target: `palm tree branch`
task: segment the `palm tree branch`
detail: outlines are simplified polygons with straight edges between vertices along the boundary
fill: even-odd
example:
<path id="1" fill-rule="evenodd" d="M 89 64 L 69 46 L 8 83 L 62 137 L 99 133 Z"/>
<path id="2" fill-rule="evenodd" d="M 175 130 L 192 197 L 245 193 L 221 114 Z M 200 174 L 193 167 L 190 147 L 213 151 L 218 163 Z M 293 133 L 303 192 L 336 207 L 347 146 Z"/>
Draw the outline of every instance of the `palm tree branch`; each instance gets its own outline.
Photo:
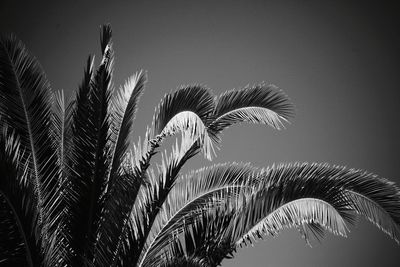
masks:
<path id="1" fill-rule="evenodd" d="M 212 166 L 194 171 L 185 176 L 181 176 L 169 195 L 167 201 L 165 201 L 160 213 L 157 217 L 155 231 L 156 235 L 152 238 L 148 239 L 148 245 L 145 250 L 146 257 L 142 256 L 141 265 L 146 266 L 149 260 L 153 258 L 153 254 L 161 251 L 162 246 L 172 232 L 171 227 L 176 226 L 176 232 L 183 227 L 172 218 L 185 219 L 185 222 L 196 220 L 195 215 L 201 213 L 203 207 L 209 206 L 211 203 L 216 204 L 217 202 L 222 203 L 233 194 L 238 194 L 237 190 L 241 191 L 252 188 L 258 184 L 257 177 L 263 173 L 263 170 L 254 167 L 249 164 L 226 163 Z M 182 215 L 189 213 L 191 220 Z M 193 214 L 190 214 L 192 207 L 194 210 Z"/>
<path id="2" fill-rule="evenodd" d="M 111 92 L 111 82 L 113 59 L 113 53 L 111 49 L 111 42 L 106 47 L 103 54 L 103 58 L 98 70 L 91 83 L 92 90 L 89 93 L 89 98 L 91 102 L 92 112 L 89 116 L 94 128 L 92 137 L 93 153 L 93 175 L 91 179 L 89 190 L 90 194 L 89 199 L 87 229 L 87 240 L 86 255 L 90 261 L 93 256 L 98 228 L 98 223 L 101 217 L 101 213 L 104 203 L 104 195 L 106 191 L 107 181 L 107 176 L 109 161 L 109 134 L 110 126 L 108 109 Z"/>
<path id="3" fill-rule="evenodd" d="M 88 188 L 90 183 L 89 178 L 92 172 L 92 166 L 91 162 L 92 156 L 88 135 L 94 127 L 90 127 L 87 116 L 91 113 L 90 108 L 89 93 L 91 89 L 91 81 L 93 78 L 93 65 L 94 61 L 92 56 L 88 56 L 86 67 L 84 71 L 84 76 L 74 99 L 70 104 L 71 114 L 71 138 L 69 164 L 69 171 L 65 182 L 64 193 L 66 201 L 65 222 L 68 230 L 71 234 L 66 236 L 67 242 L 72 248 L 70 265 L 81 265 L 81 258 L 83 254 L 84 239 L 86 234 L 84 227 L 82 227 L 82 223 L 87 221 L 82 219 L 87 217 L 86 207 L 88 200 Z"/>
<path id="4" fill-rule="evenodd" d="M 101 262 L 102 265 L 111 265 L 111 261 L 115 256 L 115 250 L 118 250 L 119 238 L 117 232 L 122 228 L 121 224 L 126 224 L 125 220 L 127 219 L 125 215 L 133 204 L 140 186 L 141 182 L 140 174 L 132 168 L 131 162 L 122 162 L 127 158 L 128 138 L 132 128 L 132 124 L 137 108 L 137 104 L 143 92 L 147 78 L 145 73 L 141 71 L 130 78 L 121 89 L 117 97 L 112 100 L 112 115 L 114 124 L 111 125 L 112 133 L 110 139 L 112 144 L 111 161 L 107 189 L 104 202 L 104 222 L 101 222 L 99 230 L 99 237 L 96 246 L 96 252 L 95 260 Z M 107 250 L 101 249 L 104 247 L 112 247 L 116 245 L 117 249 L 111 248 Z M 112 253 L 112 255 L 107 254 Z"/>
<path id="5" fill-rule="evenodd" d="M 155 257 L 166 246 L 168 242 L 183 231 L 185 224 L 192 223 L 199 219 L 199 215 L 205 212 L 209 209 L 214 208 L 233 196 L 244 189 L 250 189 L 249 185 L 227 185 L 222 187 L 216 188 L 202 194 L 188 202 L 182 207 L 171 217 L 167 221 L 147 248 L 142 258 L 142 262 L 138 266 L 147 266 L 149 260 Z M 178 224 L 184 222 L 184 224 Z"/>
<path id="6" fill-rule="evenodd" d="M 190 86 L 183 86 L 173 93 L 166 94 L 156 109 L 153 119 L 154 134 L 161 142 L 166 136 L 174 134 L 178 131 L 186 131 L 192 133 L 188 136 L 193 143 L 199 138 L 205 146 L 204 147 L 205 156 L 211 160 L 212 145 L 207 128 L 212 119 L 212 113 L 214 109 L 214 99 L 209 89 L 199 85 L 192 85 Z"/>
<path id="7" fill-rule="evenodd" d="M 269 235 L 276 235 L 281 230 L 287 227 L 299 226 L 303 224 L 317 223 L 336 235 L 346 236 L 347 227 L 343 218 L 333 206 L 324 200 L 315 198 L 301 198 L 286 203 L 272 211 L 265 217 L 260 220 L 244 235 L 236 242 L 237 247 L 247 242 L 245 240 L 257 239 L 261 233 L 265 233 Z"/>
<path id="8" fill-rule="evenodd" d="M 145 188 L 146 194 L 146 198 L 141 202 L 143 214 L 134 215 L 137 219 L 137 216 L 141 216 L 142 220 L 136 219 L 136 221 L 142 221 L 141 225 L 142 231 L 138 238 L 126 241 L 125 242 L 136 244 L 130 248 L 136 247 L 138 251 L 143 251 L 142 253 L 134 255 L 130 262 L 135 263 L 139 261 L 142 255 L 145 244 L 152 229 L 153 224 L 163 205 L 170 191 L 173 187 L 180 170 L 187 160 L 196 155 L 199 151 L 199 146 L 198 142 L 190 143 L 185 137 L 185 133 L 182 133 L 182 143 L 180 146 L 176 143 L 175 148 L 172 152 L 170 157 L 163 155 L 162 165 L 159 179 L 153 179 L 156 183 L 156 185 L 149 185 Z"/>
<path id="9" fill-rule="evenodd" d="M 4 246 L 15 245 L 10 239 L 14 233 L 9 229 L 4 229 L 7 225 L 8 220 L 11 225 L 17 225 L 18 234 L 15 238 L 21 238 L 25 249 L 25 256 L 29 265 L 34 266 L 40 263 L 43 253 L 41 245 L 43 244 L 41 239 L 40 230 L 36 200 L 34 193 L 34 188 L 30 179 L 29 158 L 23 155 L 19 139 L 15 132 L 11 132 L 8 126 L 6 125 L 1 129 L 0 138 L 0 171 L 1 175 L 0 184 L 0 198 L 3 198 L 1 208 L 1 214 L 5 216 L 1 221 L 0 226 L 1 235 L 10 241 Z M 10 256 L 5 251 L 1 251 L 4 257 Z M 5 210 L 9 209 L 10 212 L 6 215 Z"/>
<path id="10" fill-rule="evenodd" d="M 52 146 L 51 125 L 51 104 L 52 96 L 50 87 L 39 64 L 34 57 L 30 56 L 22 43 L 13 36 L 6 38 L 1 38 L 0 44 L 0 59 L 1 63 L 0 78 L 0 84 L 1 88 L 0 93 L 0 110 L 6 123 L 19 135 L 21 144 L 27 152 L 25 155 L 30 155 L 30 166 L 33 172 L 33 181 L 37 202 L 42 234 L 45 238 L 52 234 L 55 228 L 54 222 L 48 219 L 50 214 L 56 213 L 59 207 L 56 191 L 57 182 L 53 177 L 57 171 L 56 160 L 56 152 Z M 43 242 L 42 246 L 46 246 Z"/>
<path id="11" fill-rule="evenodd" d="M 112 137 L 112 142 L 114 143 L 113 150 L 111 154 L 111 169 L 109 174 L 110 186 L 111 186 L 113 177 L 117 172 L 121 165 L 124 156 L 129 144 L 128 139 L 132 127 L 135 114 L 137 110 L 137 105 L 145 88 L 145 84 L 147 80 L 147 76 L 145 72 L 141 71 L 130 78 L 125 84 L 123 89 L 121 89 L 117 98 L 112 101 L 113 107 L 113 111 L 114 133 Z"/>

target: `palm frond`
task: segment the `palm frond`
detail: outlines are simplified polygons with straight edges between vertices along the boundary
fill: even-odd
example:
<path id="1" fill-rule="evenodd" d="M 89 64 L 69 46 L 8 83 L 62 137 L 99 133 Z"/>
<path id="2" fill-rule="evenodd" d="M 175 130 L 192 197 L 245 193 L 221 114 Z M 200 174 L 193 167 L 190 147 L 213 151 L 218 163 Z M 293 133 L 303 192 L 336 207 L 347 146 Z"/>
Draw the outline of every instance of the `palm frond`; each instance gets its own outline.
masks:
<path id="1" fill-rule="evenodd" d="M 89 55 L 84 72 L 84 76 L 81 85 L 76 93 L 75 98 L 71 103 L 71 125 L 72 139 L 71 137 L 70 170 L 69 174 L 66 178 L 64 195 L 66 200 L 65 223 L 68 227 L 65 231 L 67 243 L 71 246 L 71 260 L 70 265 L 81 265 L 81 258 L 83 254 L 83 245 L 86 232 L 84 228 L 82 219 L 87 215 L 87 210 L 80 204 L 84 202 L 87 206 L 88 189 L 90 185 L 90 179 L 92 171 L 92 151 L 87 137 L 89 132 L 93 129 L 90 124 L 87 117 L 91 111 L 89 96 L 91 88 L 91 81 L 94 75 L 93 64 L 93 58 Z"/>
<path id="2" fill-rule="evenodd" d="M 214 113 L 214 119 L 209 126 L 210 130 L 217 133 L 230 126 L 237 123 L 245 122 L 262 124 L 266 124 L 278 130 L 284 127 L 284 125 L 293 114 L 293 108 L 285 94 L 274 86 L 263 83 L 252 87 L 247 87 L 240 90 L 231 90 L 224 93 L 218 97 Z"/>
<path id="3" fill-rule="evenodd" d="M 138 177 L 136 173 L 128 172 L 128 169 L 126 173 L 120 174 L 116 177 L 114 186 L 110 193 L 116 195 L 118 194 L 118 197 L 110 197 L 107 201 L 103 215 L 104 219 L 104 223 L 102 221 L 96 246 L 95 257 L 95 263 L 101 266 L 115 266 L 115 264 L 121 260 L 120 255 L 122 249 L 125 244 L 126 231 L 129 231 L 129 217 L 134 202 L 138 193 L 141 183 L 140 177 Z"/>
<path id="4" fill-rule="evenodd" d="M 104 195 L 107 189 L 110 147 L 109 142 L 110 127 L 109 106 L 112 89 L 111 78 L 112 80 L 113 54 L 111 40 L 111 36 L 106 34 L 111 34 L 108 30 L 108 25 L 102 27 L 102 40 L 107 39 L 108 43 L 104 49 L 102 61 L 91 81 L 89 95 L 90 107 L 88 116 L 89 124 L 89 128 L 86 134 L 86 141 L 90 153 L 88 158 L 84 159 L 91 165 L 90 176 L 81 178 L 88 179 L 87 196 L 83 196 L 87 200 L 85 210 L 87 220 L 85 246 L 85 257 L 87 261 L 92 261 L 99 223 L 101 219 L 101 214 L 104 204 Z"/>
<path id="5" fill-rule="evenodd" d="M 398 243 L 400 239 L 400 223 L 392 218 L 393 211 L 391 214 L 375 201 L 359 193 L 348 191 L 344 194 L 346 194 L 353 206 L 355 211 L 359 214 L 367 218 L 371 222 L 375 225 L 381 230 L 388 235 Z M 398 210 L 397 213 L 400 213 Z"/>
<path id="6" fill-rule="evenodd" d="M 336 234 L 345 235 L 346 229 L 345 222 L 353 223 L 356 212 L 365 215 L 396 240 L 398 234 L 400 197 L 399 190 L 391 183 L 384 179 L 363 171 L 325 164 L 294 163 L 296 164 L 283 164 L 264 169 L 252 179 L 256 189 L 237 200 L 231 198 L 227 203 L 235 201 L 234 214 L 220 214 L 221 218 L 230 222 L 225 232 L 215 239 L 205 240 L 198 236 L 203 244 L 209 244 L 193 254 L 184 246 L 184 255 L 194 257 L 202 256 L 205 250 L 211 255 L 211 248 L 219 249 L 212 261 L 219 262 L 226 256 L 231 254 L 235 248 L 244 244 L 248 241 L 268 235 L 274 235 L 286 227 L 294 226 L 301 227 L 308 225 L 318 232 L 322 229 L 311 225 L 316 224 Z M 203 225 L 194 219 L 190 220 L 186 218 L 175 227 L 179 230 L 175 236 L 170 234 L 168 239 L 173 241 L 173 245 L 163 244 L 165 249 L 152 253 L 145 265 L 160 264 L 165 260 L 166 255 L 172 256 L 174 246 L 181 241 L 183 235 L 187 241 L 188 230 L 193 237 L 193 231 L 200 233 L 207 231 L 208 225 Z M 198 213 L 199 217 L 210 216 L 216 209 L 211 209 L 206 213 Z M 349 196 L 350 190 L 354 196 Z M 363 203 L 368 199 L 368 204 Z M 378 206 L 380 211 L 376 212 Z"/>
<path id="7" fill-rule="evenodd" d="M 146 73 L 141 71 L 130 78 L 120 90 L 117 96 L 113 99 L 111 112 L 112 116 L 112 127 L 113 131 L 110 138 L 112 145 L 111 161 L 110 180 L 109 185 L 112 186 L 113 177 L 118 171 L 121 165 L 126 152 L 129 146 L 129 135 L 131 132 L 138 102 L 144 90 L 146 81 L 147 80 Z"/>
<path id="8" fill-rule="evenodd" d="M 201 214 L 197 220 L 182 225 L 183 233 L 179 238 L 172 239 L 170 243 L 160 254 L 153 258 L 149 259 L 149 263 L 143 266 L 170 266 L 174 263 L 183 264 L 192 262 L 199 266 L 216 266 L 220 265 L 223 259 L 231 257 L 236 250 L 235 246 L 232 243 L 231 237 L 233 232 L 232 222 L 236 214 L 234 210 L 226 209 L 226 207 L 221 206 L 206 213 Z"/>
<path id="9" fill-rule="evenodd" d="M 112 89 L 112 80 L 113 55 L 110 32 L 106 24 L 101 31 L 102 60 L 97 70 L 93 72 L 93 59 L 89 57 L 84 74 L 84 78 L 76 96 L 72 115 L 73 149 L 72 177 L 70 179 L 73 183 L 68 193 L 73 195 L 75 202 L 72 208 L 67 211 L 71 221 L 71 236 L 76 237 L 71 241 L 75 257 L 73 265 L 88 264 L 93 261 L 93 255 L 99 224 L 104 203 L 104 195 L 107 189 L 110 147 L 109 141 L 110 135 L 110 123 L 109 106 Z M 108 41 L 107 45 L 104 40 Z"/>
<path id="10" fill-rule="evenodd" d="M 211 117 L 214 107 L 214 102 L 213 97 L 207 88 L 197 85 L 192 86 L 180 87 L 180 89 L 173 93 L 166 94 L 157 108 L 153 118 L 154 130 L 154 134 L 161 140 L 167 136 L 172 135 L 179 131 L 186 131 L 191 134 L 186 135 L 190 140 L 191 143 L 199 139 L 206 157 L 210 160 L 214 151 L 211 135 L 207 130 L 207 127 L 211 121 Z"/>
<path id="11" fill-rule="evenodd" d="M 133 123 L 134 116 L 137 109 L 137 104 L 143 92 L 146 79 L 146 73 L 140 72 L 130 78 L 113 101 L 112 109 L 111 113 L 113 117 L 112 132 L 110 139 L 112 146 L 111 159 L 107 192 L 105 200 L 104 215 L 104 220 L 100 225 L 98 241 L 96 247 L 96 252 L 95 260 L 105 266 L 109 266 L 117 253 L 121 229 L 123 229 L 141 184 L 141 173 L 133 168 L 132 162 L 123 162 L 127 157 L 127 151 L 129 144 L 129 136 Z"/>
<path id="12" fill-rule="evenodd" d="M 135 204 L 141 207 L 134 207 L 133 210 L 140 210 L 139 214 L 132 214 L 133 220 L 141 230 L 139 234 L 132 236 L 134 238 L 123 241 L 131 245 L 124 247 L 135 248 L 135 250 L 129 250 L 122 255 L 123 261 L 126 261 L 135 263 L 139 261 L 141 254 L 135 254 L 134 251 L 142 251 L 151 232 L 155 220 L 165 200 L 173 187 L 180 170 L 186 162 L 189 159 L 198 153 L 199 149 L 199 145 L 197 141 L 193 143 L 187 142 L 188 138 L 185 138 L 185 132 L 182 132 L 182 143 L 179 145 L 178 140 L 170 156 L 163 154 L 162 163 L 160 167 L 158 178 L 154 177 L 150 179 L 150 183 L 143 189 L 144 193 L 140 195 L 143 196 Z M 154 175 L 152 172 L 150 175 Z"/>
<path id="13" fill-rule="evenodd" d="M 6 242 L 1 242 L 0 247 L 0 262 L 2 265 L 9 264 L 18 264 L 31 266 L 35 266 L 40 264 L 45 255 L 41 247 L 42 241 L 37 205 L 34 191 L 35 189 L 30 179 L 31 172 L 28 166 L 29 162 L 29 158 L 23 156 L 19 139 L 6 125 L 1 131 L 0 136 L 0 171 L 1 175 L 0 180 L 0 216 L 1 214 L 0 232 L 1 240 Z M 18 259 L 21 255 L 23 257 Z"/>
<path id="14" fill-rule="evenodd" d="M 60 166 L 59 171 L 61 176 L 59 180 L 59 185 L 60 187 L 68 173 L 68 156 L 71 149 L 71 124 L 71 113 L 72 105 L 68 105 L 66 102 L 63 91 L 60 91 L 55 94 L 55 103 L 54 112 L 52 113 L 53 131 L 53 135 L 54 145 L 57 151 L 57 155 L 58 163 Z"/>
<path id="15" fill-rule="evenodd" d="M 45 260 L 47 266 L 53 266 L 59 264 L 69 265 L 71 257 L 70 248 L 70 236 L 67 229 L 70 225 L 70 213 L 65 212 L 71 210 L 71 206 L 76 202 L 76 193 L 74 190 L 74 186 L 70 178 L 73 174 L 71 168 L 75 162 L 73 146 L 72 129 L 73 101 L 66 102 L 63 91 L 58 91 L 55 95 L 55 104 L 52 115 L 52 133 L 55 150 L 57 151 L 58 177 L 58 186 L 57 193 L 61 204 L 57 214 L 54 214 L 54 224 L 56 229 L 49 241 L 51 244 L 48 250 L 49 255 Z"/>
<path id="16" fill-rule="evenodd" d="M 258 223 L 251 228 L 247 233 L 235 243 L 239 246 L 247 240 L 255 240 L 263 234 L 274 236 L 286 228 L 295 227 L 299 227 L 305 224 L 318 224 L 324 227 L 324 228 L 337 235 L 346 236 L 346 232 L 347 228 L 344 220 L 335 208 L 328 203 L 322 200 L 314 198 L 300 198 L 287 203 L 274 210 Z M 258 198 L 256 201 L 260 201 Z"/>
<path id="17" fill-rule="evenodd" d="M 56 152 L 52 145 L 51 126 L 51 113 L 52 95 L 50 87 L 40 66 L 36 59 L 30 55 L 22 43 L 13 36 L 8 37 L 2 37 L 0 40 L 0 113 L 5 123 L 11 127 L 20 138 L 21 147 L 26 151 L 25 155 L 29 157 L 29 167 L 32 174 L 30 178 L 34 184 L 36 201 L 39 219 L 40 227 L 44 240 L 50 236 L 55 228 L 54 221 L 50 220 L 52 214 L 56 213 L 59 208 L 59 200 L 56 193 L 57 187 L 57 181 L 53 178 L 58 170 L 56 162 Z M 46 246 L 43 242 L 42 246 Z"/>
<path id="18" fill-rule="evenodd" d="M 399 190 L 391 183 L 384 179 L 364 171 L 351 169 L 339 166 L 331 166 L 327 164 L 309 164 L 305 163 L 301 164 L 295 164 L 281 165 L 267 169 L 264 180 L 261 184 L 264 187 L 256 194 L 267 194 L 268 205 L 278 207 L 294 200 L 306 198 L 316 198 L 322 200 L 331 205 L 338 211 L 345 221 L 354 222 L 354 213 L 358 212 L 370 218 L 389 234 L 392 238 L 396 239 L 399 233 L 398 230 L 400 210 L 399 209 L 400 197 Z M 255 225 L 262 221 L 253 216 L 249 216 L 249 219 L 241 225 Z M 371 213 L 371 203 L 380 208 L 380 212 Z M 343 234 L 345 232 L 336 230 L 337 233 Z M 369 205 L 364 204 L 365 201 L 369 201 Z M 258 205 L 263 205 L 261 201 Z M 363 201 L 358 198 L 362 197 Z"/>
<path id="19" fill-rule="evenodd" d="M 252 166 L 249 164 L 235 163 L 229 164 L 219 164 L 197 170 L 185 176 L 180 177 L 169 195 L 155 222 L 154 230 L 156 234 L 150 241 L 143 258 L 143 266 L 147 266 L 152 259 L 177 235 L 183 231 L 183 222 L 188 223 L 192 223 L 201 217 L 202 214 L 223 204 L 229 199 L 250 190 L 257 185 L 257 181 L 256 177 L 262 174 L 263 170 Z"/>

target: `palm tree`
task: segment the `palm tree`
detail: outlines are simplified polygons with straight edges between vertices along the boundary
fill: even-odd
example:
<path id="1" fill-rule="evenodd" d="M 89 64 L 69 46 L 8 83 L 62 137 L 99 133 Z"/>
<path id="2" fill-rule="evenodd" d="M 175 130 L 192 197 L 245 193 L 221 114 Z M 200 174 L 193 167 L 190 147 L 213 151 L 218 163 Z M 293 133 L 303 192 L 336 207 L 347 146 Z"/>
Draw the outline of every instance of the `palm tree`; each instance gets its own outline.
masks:
<path id="1" fill-rule="evenodd" d="M 272 85 L 260 84 L 239 90 L 232 90 L 215 97 L 208 89 L 201 85 L 184 86 L 173 92 L 166 94 L 156 109 L 151 127 L 147 128 L 145 137 L 132 146 L 130 140 L 137 105 L 145 87 L 146 75 L 143 71 L 134 74 L 115 94 L 112 85 L 113 54 L 110 25 L 101 26 L 100 38 L 102 58 L 98 67 L 94 70 L 94 59 L 89 55 L 81 84 L 72 101 L 67 102 L 62 92 L 53 94 L 47 81 L 36 59 L 29 55 L 23 44 L 13 36 L 0 38 L 0 264 L 4 266 L 218 266 L 224 258 L 232 257 L 237 248 L 290 227 L 297 227 L 305 239 L 320 238 L 326 230 L 345 237 L 348 223 L 354 223 L 357 216 L 364 216 L 397 242 L 400 238 L 400 191 L 393 183 L 368 172 L 325 164 L 305 163 L 283 164 L 262 168 L 240 163 L 217 164 L 182 175 L 181 168 L 188 160 L 200 153 L 210 160 L 214 157 L 216 147 L 220 144 L 222 131 L 233 124 L 244 122 L 265 124 L 277 129 L 282 129 L 292 114 L 292 106 L 284 93 Z M 180 133 L 170 153 L 159 151 L 164 139 Z M 152 165 L 152 159 L 156 153 L 161 154 L 161 164 Z"/>

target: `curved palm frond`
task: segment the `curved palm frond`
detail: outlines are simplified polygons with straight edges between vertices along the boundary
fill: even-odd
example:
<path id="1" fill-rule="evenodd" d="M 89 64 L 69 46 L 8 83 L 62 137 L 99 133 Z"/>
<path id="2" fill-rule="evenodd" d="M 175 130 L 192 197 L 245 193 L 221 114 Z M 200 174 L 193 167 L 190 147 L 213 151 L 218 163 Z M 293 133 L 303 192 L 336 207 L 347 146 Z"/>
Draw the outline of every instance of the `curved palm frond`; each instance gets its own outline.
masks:
<path id="1" fill-rule="evenodd" d="M 261 237 L 260 233 L 274 236 L 284 229 L 292 227 L 300 227 L 306 224 L 317 224 L 321 226 L 334 234 L 346 237 L 347 227 L 343 218 L 335 208 L 324 200 L 313 198 L 303 198 L 294 200 L 283 205 L 273 211 L 258 223 L 251 228 L 247 233 L 235 243 L 239 246 L 247 241 L 255 240 Z"/>
<path id="2" fill-rule="evenodd" d="M 20 138 L 20 143 L 23 150 L 26 151 L 25 156 L 29 158 L 29 167 L 31 174 L 29 177 L 32 181 L 34 185 L 34 193 L 36 201 L 41 234 L 45 239 L 50 237 L 54 232 L 56 228 L 56 222 L 51 215 L 57 213 L 60 203 L 57 191 L 57 180 L 52 178 L 56 175 L 58 170 L 57 165 L 56 152 L 52 145 L 53 143 L 51 133 L 51 113 L 52 95 L 50 87 L 40 66 L 36 59 L 30 55 L 24 45 L 13 36 L 0 38 L 0 113 L 4 122 L 11 127 Z M 43 243 L 40 245 L 43 247 L 47 244 Z"/>
<path id="3" fill-rule="evenodd" d="M 108 186 L 112 186 L 112 181 L 113 177 L 121 167 L 125 155 L 129 146 L 129 135 L 131 132 L 136 111 L 137 111 L 137 106 L 141 96 L 145 88 L 145 84 L 147 80 L 147 76 L 145 72 L 141 71 L 131 77 L 125 84 L 116 97 L 112 100 L 112 109 L 110 113 L 112 114 L 112 134 L 110 138 L 113 145 L 111 156 L 111 167 L 109 175 L 111 180 Z"/>
<path id="4" fill-rule="evenodd" d="M 262 173 L 262 169 L 255 168 L 249 164 L 231 163 L 233 164 L 219 164 L 205 168 L 200 169 L 178 179 L 177 184 L 172 190 L 164 204 L 155 223 L 155 231 L 156 235 L 150 241 L 142 260 L 144 266 L 148 266 L 149 263 L 168 243 L 172 239 L 183 231 L 182 222 L 191 223 L 200 218 L 202 213 L 206 212 L 211 208 L 215 208 L 219 206 L 229 199 L 249 190 L 256 185 L 256 177 Z"/>
<path id="5" fill-rule="evenodd" d="M 400 196 L 399 189 L 394 186 L 386 180 L 360 170 L 348 169 L 338 166 L 330 166 L 326 164 L 300 164 L 296 163 L 276 166 L 265 169 L 261 175 L 255 177 L 256 189 L 247 197 L 238 202 L 239 207 L 233 215 L 226 215 L 230 222 L 230 226 L 225 228 L 227 232 L 214 241 L 203 240 L 202 243 L 211 242 L 207 247 L 203 247 L 198 253 L 206 251 L 211 255 L 210 247 L 217 247 L 222 243 L 225 248 L 214 255 L 220 255 L 212 260 L 220 263 L 224 257 L 232 253 L 235 248 L 244 244 L 252 238 L 261 238 L 266 234 L 273 235 L 287 227 L 294 226 L 298 227 L 307 224 L 318 224 L 336 234 L 345 235 L 346 231 L 345 221 L 353 223 L 356 212 L 361 213 L 369 218 L 393 238 L 397 240 L 399 232 L 399 211 Z M 194 231 L 201 233 L 207 231 L 207 225 L 196 224 L 197 219 L 185 219 L 177 228 L 187 227 L 185 231 L 178 231 L 181 237 L 189 232 L 193 232 L 195 227 L 203 227 Z M 171 246 L 166 250 L 162 250 L 152 254 L 149 264 L 159 264 L 165 261 L 165 255 L 172 255 Z M 349 197 L 350 191 L 358 197 L 362 196 L 363 200 L 356 200 L 355 196 Z M 181 242 L 180 238 L 169 235 L 176 242 Z M 379 207 L 380 212 L 376 212 L 376 206 Z M 369 204 L 363 204 L 367 198 Z M 216 211 L 214 209 L 210 209 L 211 214 Z M 196 235 L 195 239 L 202 238 Z"/>
<path id="6" fill-rule="evenodd" d="M 140 198 L 136 201 L 135 205 L 131 210 L 140 211 L 137 213 L 130 213 L 131 224 L 126 223 L 128 227 L 135 225 L 136 227 L 133 229 L 124 228 L 125 231 L 137 231 L 137 233 L 124 240 L 121 240 L 124 253 L 114 260 L 121 262 L 128 262 L 131 264 L 135 264 L 141 259 L 141 253 L 136 254 L 137 251 L 143 251 L 150 233 L 151 233 L 154 222 L 163 204 L 173 187 L 180 170 L 186 162 L 188 160 L 199 152 L 199 142 L 189 143 L 185 137 L 185 132 L 182 132 L 182 143 L 180 146 L 177 141 L 170 157 L 166 153 L 162 155 L 162 164 L 161 164 L 158 178 L 154 173 L 149 172 L 150 177 L 148 185 L 143 188 Z M 122 233 L 124 237 L 127 233 Z"/>
<path id="7" fill-rule="evenodd" d="M 165 174 L 166 183 L 153 190 L 149 197 L 141 201 L 137 201 L 142 208 L 149 211 L 150 215 L 139 212 L 132 218 L 124 222 L 123 228 L 114 257 L 114 262 L 128 261 L 135 262 L 139 259 L 137 255 L 132 259 L 127 259 L 123 260 L 124 257 L 132 257 L 125 252 L 131 250 L 136 246 L 142 247 L 147 237 L 158 211 L 150 211 L 163 203 L 168 192 L 173 185 L 175 177 L 184 163 L 190 158 L 197 154 L 200 148 L 204 146 L 206 156 L 210 157 L 211 140 L 206 132 L 205 126 L 209 120 L 208 116 L 210 115 L 214 107 L 213 98 L 208 89 L 198 86 L 183 87 L 173 93 L 165 95 L 155 112 L 153 119 L 154 130 L 147 129 L 144 145 L 139 144 L 135 149 L 133 167 L 138 181 L 144 181 L 152 156 L 156 153 L 155 149 L 160 146 L 160 144 L 166 136 L 174 134 L 178 131 L 182 132 L 182 147 L 188 150 L 178 149 L 174 150 L 182 153 L 177 153 L 175 159 L 168 163 L 169 175 Z M 130 238 L 121 238 L 137 229 L 142 233 L 130 235 Z M 118 256 L 121 245 L 124 249 L 126 256 Z M 136 225 L 136 229 L 128 229 L 134 225 Z M 143 225 L 143 231 L 138 225 Z M 135 207 L 131 207 L 130 210 L 135 210 Z M 201 145 L 202 141 L 206 145 Z M 160 203 L 156 205 L 153 203 Z"/>
<path id="8" fill-rule="evenodd" d="M 186 131 L 189 133 L 186 137 L 190 138 L 190 142 L 200 141 L 206 158 L 211 159 L 214 150 L 212 142 L 212 138 L 207 130 L 207 127 L 211 121 L 211 116 L 214 109 L 214 100 L 212 95 L 208 89 L 199 85 L 194 85 L 192 86 L 182 87 L 173 93 L 166 94 L 158 106 L 153 118 L 154 130 L 154 134 L 158 137 L 160 141 L 167 136 L 172 135 L 179 131 Z"/>
<path id="9" fill-rule="evenodd" d="M 246 87 L 240 90 L 229 90 L 222 94 L 218 97 L 214 113 L 214 119 L 209 126 L 211 130 L 217 133 L 230 126 L 237 123 L 245 122 L 262 124 L 266 124 L 278 130 L 284 127 L 284 125 L 293 114 L 293 108 L 288 98 L 283 92 L 273 85 L 268 85 L 264 83 L 250 87 Z"/>
<path id="10" fill-rule="evenodd" d="M 385 179 L 376 177 L 375 175 L 360 170 L 348 169 L 338 166 L 330 166 L 327 164 L 309 164 L 305 163 L 301 164 L 295 164 L 281 165 L 267 169 L 266 175 L 262 183 L 264 187 L 260 192 L 264 192 L 268 194 L 268 198 L 286 199 L 286 201 L 312 197 L 317 198 L 332 205 L 346 221 L 355 222 L 352 213 L 364 213 L 367 217 L 371 217 L 370 213 L 366 212 L 361 207 L 360 200 L 355 207 L 355 196 L 349 198 L 349 192 L 371 202 L 380 207 L 381 211 L 385 211 L 385 215 L 374 212 L 373 219 L 381 228 L 396 240 L 399 233 L 400 214 L 399 209 L 400 197 L 399 190 Z M 273 233 L 274 227 L 256 227 L 252 230 L 245 230 L 246 235 L 242 236 L 240 240 L 244 240 L 248 237 L 247 233 L 253 236 L 262 236 L 264 232 L 260 230 L 264 229 L 268 233 Z M 269 220 L 266 215 L 262 220 L 252 219 L 247 221 L 245 225 L 256 225 L 265 220 Z M 334 233 L 344 234 L 344 228 L 341 230 L 337 229 Z M 323 226 L 328 225 L 323 221 L 316 221 Z M 257 205 L 263 205 L 260 201 Z M 294 194 L 298 196 L 293 199 Z"/>
<path id="11" fill-rule="evenodd" d="M 9 265 L 16 264 L 35 266 L 40 264 L 45 255 L 41 245 L 41 239 L 40 226 L 37 205 L 37 199 L 35 199 L 34 188 L 30 179 L 29 158 L 22 154 L 19 138 L 5 126 L 1 131 L 0 136 L 0 211 L 1 218 L 0 229 L 1 240 L 8 240 L 0 243 L 0 263 Z"/>

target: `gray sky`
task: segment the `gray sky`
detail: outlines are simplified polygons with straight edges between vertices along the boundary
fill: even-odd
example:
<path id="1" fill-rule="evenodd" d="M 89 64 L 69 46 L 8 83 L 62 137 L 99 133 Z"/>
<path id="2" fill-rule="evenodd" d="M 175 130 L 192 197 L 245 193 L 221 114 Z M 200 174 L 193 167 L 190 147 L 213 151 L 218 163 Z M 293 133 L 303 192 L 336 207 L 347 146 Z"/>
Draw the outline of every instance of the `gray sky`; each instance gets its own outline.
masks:
<path id="1" fill-rule="evenodd" d="M 326 162 L 365 169 L 400 183 L 398 164 L 400 147 L 399 113 L 400 27 L 399 9 L 393 4 L 383 4 L 379 1 L 359 1 L 360 5 L 350 1 L 247 1 L 240 2 L 228 1 L 114 1 L 87 3 L 76 1 L 13 1 L 1 0 L 0 5 L 0 32 L 15 32 L 42 63 L 54 90 L 63 89 L 69 92 L 77 88 L 82 76 L 84 63 L 89 53 L 99 54 L 99 24 L 110 22 L 113 28 L 116 57 L 114 85 L 118 87 L 128 76 L 140 69 L 148 70 L 149 82 L 138 111 L 133 140 L 144 133 L 145 125 L 150 123 L 154 108 L 164 94 L 182 84 L 201 83 L 211 87 L 216 95 L 226 90 L 264 81 L 271 82 L 284 90 L 296 105 L 296 117 L 286 130 L 278 132 L 264 126 L 245 125 L 232 127 L 225 132 L 222 147 L 215 162 L 236 161 L 249 161 L 256 165 L 266 166 L 276 162 L 309 161 Z M 239 251 L 234 259 L 224 261 L 222 266 L 398 266 L 400 261 L 400 247 L 372 225 L 363 221 L 356 227 L 352 227 L 348 239 L 328 235 L 321 244 L 315 243 L 312 249 L 307 247 L 295 230 L 285 231 L 277 238 L 260 241 L 257 245 Z M 210 163 L 200 158 L 190 163 L 187 168 L 197 168 Z"/>

